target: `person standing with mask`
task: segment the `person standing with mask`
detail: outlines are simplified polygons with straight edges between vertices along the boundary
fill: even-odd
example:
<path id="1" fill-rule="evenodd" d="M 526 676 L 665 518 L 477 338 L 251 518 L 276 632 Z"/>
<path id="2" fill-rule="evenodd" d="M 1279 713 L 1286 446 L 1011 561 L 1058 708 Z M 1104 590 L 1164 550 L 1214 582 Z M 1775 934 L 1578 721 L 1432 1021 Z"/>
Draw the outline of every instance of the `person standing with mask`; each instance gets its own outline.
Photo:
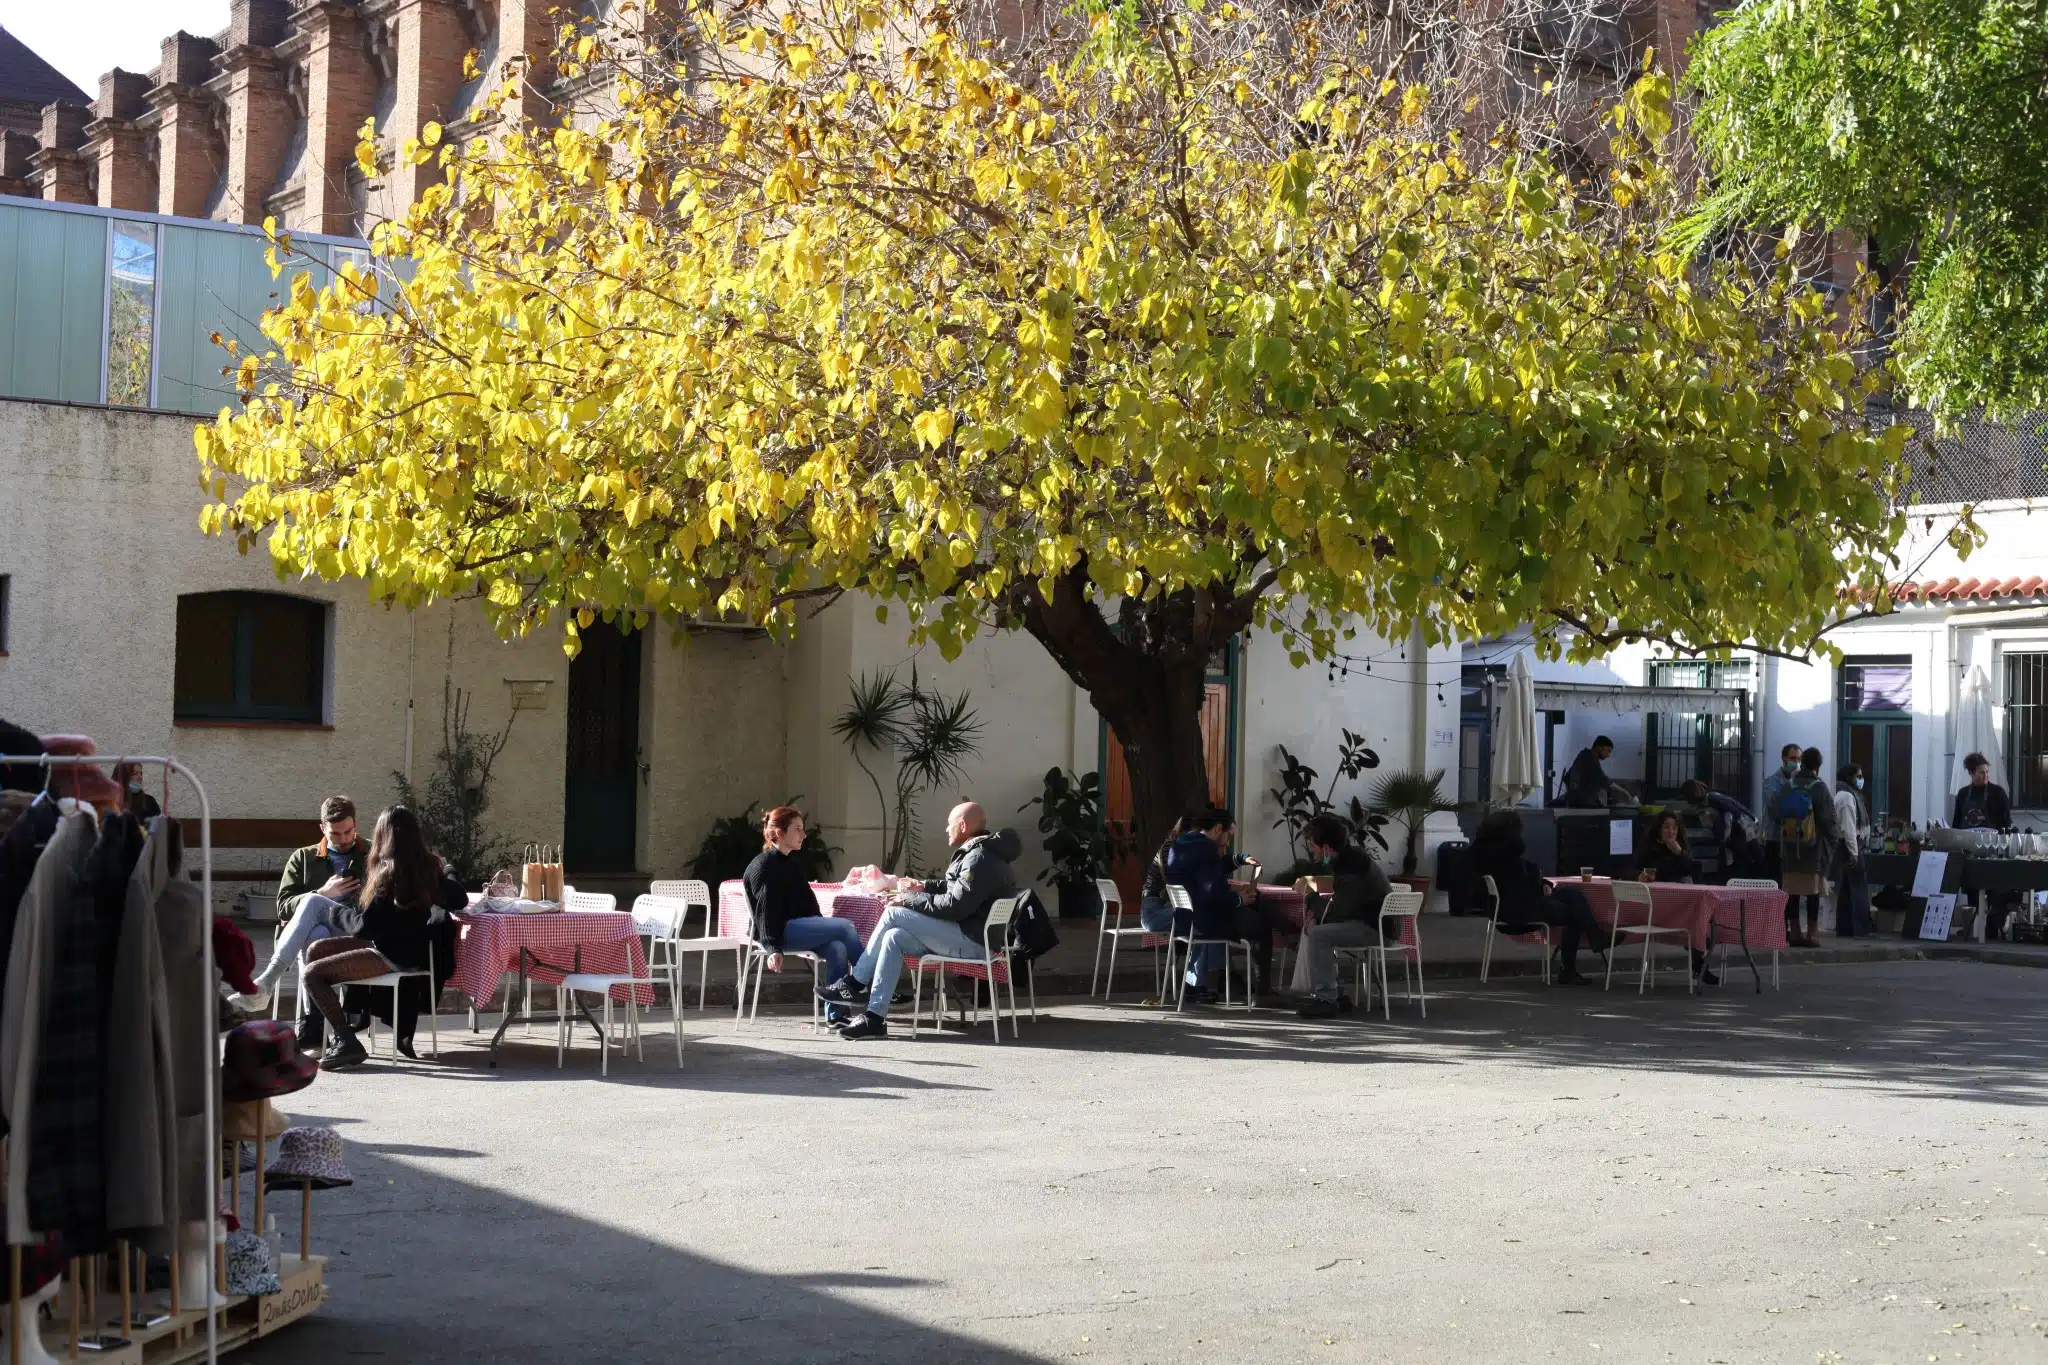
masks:
<path id="1" fill-rule="evenodd" d="M 1815 747 L 1804 750 L 1793 777 L 1781 785 L 1771 812 L 1773 831 L 1781 842 L 1782 887 L 1788 894 L 1786 909 L 1787 940 L 1791 947 L 1820 947 L 1817 935 L 1821 896 L 1829 890 L 1827 879 L 1840 837 L 1833 798 L 1820 774 L 1824 756 Z M 1805 913 L 1805 928 L 1799 927 L 1802 906 Z"/>
<path id="2" fill-rule="evenodd" d="M 1838 936 L 1857 936 L 1865 933 L 1868 916 L 1867 886 L 1862 865 L 1862 853 L 1870 823 L 1863 791 L 1865 779 L 1860 765 L 1845 762 L 1838 770 L 1838 781 L 1833 800 L 1840 834 L 1835 869 L 1836 932 Z"/>
<path id="3" fill-rule="evenodd" d="M 1798 773 L 1802 747 L 1795 743 L 1781 746 L 1781 766 L 1765 777 L 1762 786 L 1761 816 L 1763 821 L 1766 865 L 1765 876 L 1782 884 L 1783 874 L 1783 853 L 1775 816 L 1780 790 Z"/>

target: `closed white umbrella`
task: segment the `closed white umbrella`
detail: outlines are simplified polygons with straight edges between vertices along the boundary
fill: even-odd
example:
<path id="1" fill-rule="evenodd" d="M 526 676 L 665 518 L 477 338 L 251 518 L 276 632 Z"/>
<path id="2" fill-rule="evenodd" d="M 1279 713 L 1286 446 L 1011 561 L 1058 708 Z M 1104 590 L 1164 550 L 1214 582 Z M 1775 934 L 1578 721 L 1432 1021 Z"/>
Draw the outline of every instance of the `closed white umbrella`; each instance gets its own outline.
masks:
<path id="1" fill-rule="evenodd" d="M 1537 734 L 1535 690 L 1526 652 L 1516 654 L 1509 668 L 1500 702 L 1497 727 L 1493 737 L 1492 796 L 1497 805 L 1516 805 L 1543 785 Z"/>
<path id="2" fill-rule="evenodd" d="M 1989 762 L 1991 770 L 1990 782 L 2004 786 L 2006 781 L 1997 737 L 1990 684 L 1982 665 L 1973 665 L 1963 687 L 1957 723 L 1958 761 L 1970 752 L 1981 752 Z M 1964 774 L 1955 784 L 1968 780 Z"/>

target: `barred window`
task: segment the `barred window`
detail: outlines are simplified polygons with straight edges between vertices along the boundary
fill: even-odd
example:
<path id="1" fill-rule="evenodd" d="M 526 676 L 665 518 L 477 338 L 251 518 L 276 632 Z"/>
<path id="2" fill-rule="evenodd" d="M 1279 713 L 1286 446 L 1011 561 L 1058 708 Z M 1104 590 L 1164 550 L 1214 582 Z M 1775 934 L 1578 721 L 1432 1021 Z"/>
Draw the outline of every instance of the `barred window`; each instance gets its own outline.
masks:
<path id="1" fill-rule="evenodd" d="M 2006 653 L 2005 729 L 2012 804 L 2019 809 L 2048 809 L 2048 653 Z"/>

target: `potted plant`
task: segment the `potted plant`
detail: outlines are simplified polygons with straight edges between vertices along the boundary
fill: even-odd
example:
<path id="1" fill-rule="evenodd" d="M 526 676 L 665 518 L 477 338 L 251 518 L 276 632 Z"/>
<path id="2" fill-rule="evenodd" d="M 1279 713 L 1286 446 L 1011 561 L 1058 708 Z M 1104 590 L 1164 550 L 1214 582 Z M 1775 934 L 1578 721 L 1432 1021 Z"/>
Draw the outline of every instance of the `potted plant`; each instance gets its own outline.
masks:
<path id="1" fill-rule="evenodd" d="M 1427 818 L 1432 814 L 1456 812 L 1460 808 L 1457 802 L 1446 800 L 1441 791 L 1444 770 L 1427 775 L 1413 771 L 1396 771 L 1382 778 L 1374 789 L 1371 806 L 1372 812 L 1403 824 L 1405 831 L 1402 877 L 1415 877 L 1419 861 L 1421 835 Z"/>
<path id="2" fill-rule="evenodd" d="M 1100 775 L 1095 771 L 1078 777 L 1056 766 L 1045 773 L 1042 793 L 1019 808 L 1040 807 L 1038 825 L 1051 865 L 1040 877 L 1055 886 L 1060 917 L 1087 918 L 1100 915 L 1101 902 L 1095 879 L 1106 875 L 1116 850 L 1103 818 Z"/>

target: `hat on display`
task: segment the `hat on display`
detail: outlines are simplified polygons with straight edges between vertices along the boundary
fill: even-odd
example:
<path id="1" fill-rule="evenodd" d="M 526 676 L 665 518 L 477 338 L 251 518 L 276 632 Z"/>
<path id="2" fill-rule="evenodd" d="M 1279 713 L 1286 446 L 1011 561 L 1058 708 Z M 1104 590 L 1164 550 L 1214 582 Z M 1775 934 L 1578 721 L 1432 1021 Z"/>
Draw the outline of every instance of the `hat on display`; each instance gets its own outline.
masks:
<path id="1" fill-rule="evenodd" d="M 256 1101 L 295 1093 L 311 1084 L 318 1074 L 318 1061 L 301 1052 L 293 1025 L 279 1020 L 255 1020 L 238 1025 L 227 1033 L 222 1064 L 222 1097 L 229 1103 Z"/>
<path id="2" fill-rule="evenodd" d="M 291 1127 L 280 1138 L 276 1155 L 264 1172 L 266 1190 L 295 1188 L 309 1184 L 316 1189 L 330 1189 L 351 1185 L 353 1181 L 343 1159 L 343 1142 L 339 1133 L 330 1127 Z"/>
<path id="3" fill-rule="evenodd" d="M 243 996 L 257 995 L 253 974 L 256 963 L 256 951 L 250 937 L 227 916 L 218 916 L 214 918 L 212 934 L 216 967 L 225 981 Z"/>
<path id="4" fill-rule="evenodd" d="M 247 1296 L 281 1293 L 281 1287 L 276 1266 L 272 1262 L 271 1247 L 262 1237 L 251 1231 L 230 1231 L 225 1240 L 226 1286 L 228 1294 Z"/>
<path id="5" fill-rule="evenodd" d="M 122 794 L 120 787 L 105 773 L 96 767 L 85 765 L 54 765 L 50 771 L 49 787 L 60 797 L 71 797 L 101 806 L 120 805 Z M 80 735 L 47 735 L 39 737 L 45 753 L 52 756 L 94 756 L 97 752 L 95 742 L 89 737 Z"/>
<path id="6" fill-rule="evenodd" d="M 223 1141 L 258 1141 L 258 1120 L 261 1115 L 261 1137 L 268 1142 L 276 1142 L 282 1133 L 292 1126 L 293 1119 L 279 1110 L 266 1098 L 260 1101 L 228 1102 L 223 1105 L 220 1134 Z"/>

